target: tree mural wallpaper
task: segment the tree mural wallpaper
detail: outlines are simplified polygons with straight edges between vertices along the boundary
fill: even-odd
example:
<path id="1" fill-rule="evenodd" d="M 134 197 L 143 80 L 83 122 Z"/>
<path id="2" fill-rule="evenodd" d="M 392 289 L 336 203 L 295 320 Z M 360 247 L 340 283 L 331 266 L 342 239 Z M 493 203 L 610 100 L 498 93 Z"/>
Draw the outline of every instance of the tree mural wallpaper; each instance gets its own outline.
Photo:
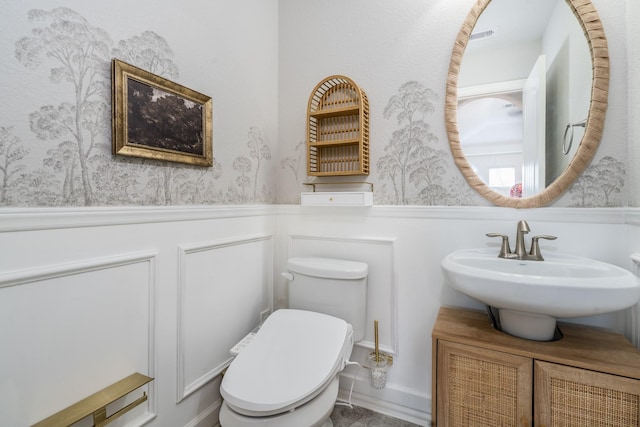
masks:
<path id="1" fill-rule="evenodd" d="M 174 52 L 165 38 L 150 29 L 115 43 L 106 31 L 92 24 L 80 14 L 69 8 L 59 7 L 48 11 L 33 9 L 28 12 L 28 20 L 34 26 L 29 34 L 21 37 L 15 42 L 15 58 L 28 71 L 48 70 L 49 84 L 61 87 L 67 95 L 59 103 L 35 107 L 28 117 L 29 128 L 39 145 L 37 150 L 29 149 L 34 143 L 16 135 L 11 126 L 0 126 L 0 206 L 65 206 L 210 204 L 237 203 L 274 203 L 274 193 L 264 177 L 270 176 L 271 148 L 265 142 L 258 127 L 250 126 L 247 153 L 228 163 L 228 189 L 220 182 L 225 164 L 214 158 L 212 167 L 206 168 L 144 159 L 115 157 L 111 153 L 111 84 L 110 61 L 114 57 L 173 81 L 179 78 L 179 67 L 174 61 Z M 31 151 L 40 151 L 42 160 L 30 159 Z"/>
<path id="2" fill-rule="evenodd" d="M 464 181 L 455 177 L 447 178 L 447 171 L 454 167 L 448 151 L 438 148 L 438 137 L 432 132 L 430 124 L 425 120 L 426 114 L 434 112 L 438 94 L 414 80 L 402 84 L 397 94 L 390 98 L 384 110 L 384 119 L 395 118 L 400 128 L 394 131 L 389 142 L 384 148 L 385 154 L 377 160 L 378 177 L 382 182 L 381 195 L 377 195 L 378 203 L 404 205 L 414 204 L 421 205 L 460 205 L 469 204 L 472 193 Z"/>
<path id="3" fill-rule="evenodd" d="M 21 141 L 13 132 L 12 128 L 0 127 L 0 172 L 1 176 L 0 199 L 0 205 L 5 205 L 10 203 L 9 196 L 10 190 L 18 185 L 19 181 L 20 173 L 25 167 L 23 164 L 17 163 L 25 157 L 28 153 L 28 149 L 21 145 Z"/>
<path id="4" fill-rule="evenodd" d="M 623 163 L 610 156 L 605 156 L 596 163 L 590 165 L 576 181 L 569 190 L 570 198 L 576 202 L 575 206 L 580 207 L 589 207 L 604 206 L 611 207 L 623 205 L 623 201 L 615 197 L 616 194 L 621 194 L 624 186 L 626 172 Z"/>
<path id="5" fill-rule="evenodd" d="M 50 81 L 54 84 L 69 84 L 74 91 L 72 101 L 53 105 L 44 106 L 29 115 L 31 129 L 40 140 L 55 141 L 61 138 L 68 138 L 75 146 L 84 204 L 91 206 L 94 202 L 88 160 L 93 155 L 97 142 L 95 137 L 101 133 L 99 127 L 108 124 L 109 108 L 105 101 L 109 92 L 108 81 L 104 74 L 104 58 L 109 57 L 111 40 L 104 31 L 91 25 L 81 16 L 67 8 L 58 8 L 51 11 L 33 10 L 28 13 L 31 22 L 43 22 L 43 26 L 34 29 L 31 36 L 24 37 L 16 42 L 16 57 L 26 68 L 50 67 Z M 58 147 L 62 152 L 69 146 L 66 139 Z M 65 179 L 62 195 L 64 201 L 65 191 L 69 191 L 69 184 Z"/>
<path id="6" fill-rule="evenodd" d="M 235 204 L 265 202 L 274 198 L 273 192 L 268 189 L 267 185 L 260 186 L 259 177 L 259 173 L 262 162 L 271 160 L 271 152 L 269 146 L 265 144 L 260 132 L 256 127 L 252 127 L 249 132 L 247 145 L 249 149 L 248 155 L 242 155 L 237 157 L 233 162 L 233 169 L 240 174 L 235 179 L 235 186 L 230 186 L 227 196 L 227 202 Z M 252 159 L 255 159 L 255 170 L 254 163 Z"/>
<path id="7" fill-rule="evenodd" d="M 0 206 L 19 207 L 234 204 L 275 203 L 277 182 L 295 180 L 296 185 L 284 185 L 287 194 L 277 195 L 282 202 L 298 203 L 300 190 L 306 177 L 305 140 L 274 150 L 272 134 L 266 136 L 251 118 L 229 131 L 223 141 L 214 140 L 213 167 L 205 168 L 146 159 L 113 156 L 111 152 L 111 58 L 116 58 L 173 81 L 181 77 L 174 49 L 166 38 L 154 31 L 143 28 L 117 41 L 105 30 L 93 24 L 81 14 L 66 6 L 48 10 L 25 10 L 31 29 L 17 27 L 8 42 L 13 49 L 12 67 L 18 67 L 24 78 L 50 96 L 25 98 L 28 108 L 20 118 L 0 117 L 0 143 Z M 390 92 L 389 98 L 381 113 L 370 120 L 389 134 L 386 140 L 371 139 L 372 166 L 370 178 L 375 184 L 375 204 L 445 206 L 481 205 L 488 203 L 469 187 L 453 162 L 442 123 L 436 123 L 432 117 L 441 104 L 439 94 L 416 80 L 409 80 Z M 624 206 L 625 163 L 610 155 L 591 165 L 557 205 L 580 207 Z M 213 96 L 215 120 L 216 100 Z"/>
<path id="8" fill-rule="evenodd" d="M 295 145 L 293 156 L 284 157 L 281 161 L 281 168 L 289 171 L 294 174 L 294 179 L 297 184 L 301 184 L 300 175 L 300 168 L 302 167 L 304 172 L 306 158 L 304 157 L 306 145 L 304 140 Z"/>

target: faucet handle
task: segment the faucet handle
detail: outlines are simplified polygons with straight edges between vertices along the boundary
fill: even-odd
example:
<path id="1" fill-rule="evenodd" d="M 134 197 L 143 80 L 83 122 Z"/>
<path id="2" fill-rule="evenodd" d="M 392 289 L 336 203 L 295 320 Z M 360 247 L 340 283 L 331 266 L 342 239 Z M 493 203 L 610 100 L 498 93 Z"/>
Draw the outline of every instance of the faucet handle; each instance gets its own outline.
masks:
<path id="1" fill-rule="evenodd" d="M 555 236 L 545 235 L 532 236 L 531 247 L 529 256 L 535 260 L 539 261 L 543 261 L 544 259 L 541 254 L 539 246 L 539 239 L 554 240 L 558 238 Z"/>
<path id="2" fill-rule="evenodd" d="M 502 239 L 501 248 L 498 257 L 503 258 L 508 258 L 512 253 L 509 242 L 509 238 L 508 235 L 497 233 L 486 233 L 487 238 L 488 237 L 501 237 Z"/>

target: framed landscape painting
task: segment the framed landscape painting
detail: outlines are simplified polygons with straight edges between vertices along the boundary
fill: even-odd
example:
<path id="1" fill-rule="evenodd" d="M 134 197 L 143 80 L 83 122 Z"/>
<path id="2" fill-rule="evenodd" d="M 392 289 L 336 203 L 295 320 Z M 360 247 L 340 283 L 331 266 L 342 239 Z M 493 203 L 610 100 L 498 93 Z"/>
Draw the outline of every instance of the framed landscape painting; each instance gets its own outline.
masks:
<path id="1" fill-rule="evenodd" d="M 212 143 L 212 99 L 207 96 L 114 58 L 112 64 L 112 100 L 113 154 L 138 157 L 203 166 L 213 166 Z"/>

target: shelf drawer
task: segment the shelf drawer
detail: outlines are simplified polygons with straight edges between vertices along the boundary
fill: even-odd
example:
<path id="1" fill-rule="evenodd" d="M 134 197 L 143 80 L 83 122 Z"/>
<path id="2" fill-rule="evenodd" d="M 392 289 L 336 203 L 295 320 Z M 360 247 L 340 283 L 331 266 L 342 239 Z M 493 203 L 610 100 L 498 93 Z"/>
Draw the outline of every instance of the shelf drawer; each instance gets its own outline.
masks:
<path id="1" fill-rule="evenodd" d="M 305 192 L 301 194 L 301 205 L 304 206 L 373 206 L 373 192 Z"/>

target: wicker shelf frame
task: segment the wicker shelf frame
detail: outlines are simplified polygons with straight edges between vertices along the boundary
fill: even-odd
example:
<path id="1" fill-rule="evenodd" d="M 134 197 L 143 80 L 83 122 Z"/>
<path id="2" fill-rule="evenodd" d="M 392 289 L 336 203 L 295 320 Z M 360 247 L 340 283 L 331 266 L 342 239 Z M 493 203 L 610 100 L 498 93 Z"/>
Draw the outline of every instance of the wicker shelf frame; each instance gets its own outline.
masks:
<path id="1" fill-rule="evenodd" d="M 334 75 L 323 80 L 313 90 L 308 101 L 307 118 L 307 176 L 328 176 L 369 175 L 369 105 L 367 95 L 354 81 L 347 77 L 339 75 Z"/>

